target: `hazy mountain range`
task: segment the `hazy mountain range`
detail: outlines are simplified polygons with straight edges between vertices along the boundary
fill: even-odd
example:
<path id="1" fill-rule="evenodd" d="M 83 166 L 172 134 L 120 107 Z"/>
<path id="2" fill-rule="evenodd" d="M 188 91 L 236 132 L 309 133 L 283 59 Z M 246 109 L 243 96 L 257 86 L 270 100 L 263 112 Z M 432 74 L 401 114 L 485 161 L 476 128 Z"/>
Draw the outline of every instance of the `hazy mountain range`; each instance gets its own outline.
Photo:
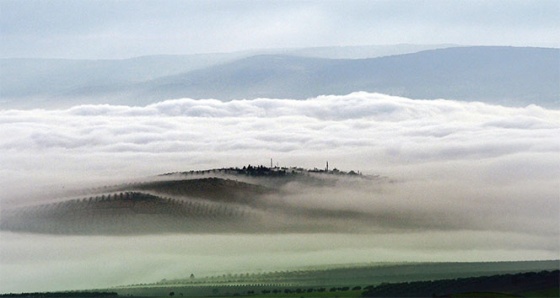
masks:
<path id="1" fill-rule="evenodd" d="M 422 46 L 403 45 L 394 47 L 360 47 L 257 51 L 226 54 L 210 54 L 183 56 L 155 56 L 121 60 L 0 59 L 1 99 L 0 106 L 7 108 L 58 107 L 89 103 L 143 105 L 174 98 L 216 98 L 221 100 L 250 99 L 262 97 L 303 99 L 326 94 L 342 95 L 357 91 L 375 92 L 420 99 L 435 99 L 440 98 L 494 103 L 512 106 L 535 104 L 547 107 L 558 107 L 560 103 L 560 49 L 544 48 L 490 47 L 455 47 L 447 45 Z"/>

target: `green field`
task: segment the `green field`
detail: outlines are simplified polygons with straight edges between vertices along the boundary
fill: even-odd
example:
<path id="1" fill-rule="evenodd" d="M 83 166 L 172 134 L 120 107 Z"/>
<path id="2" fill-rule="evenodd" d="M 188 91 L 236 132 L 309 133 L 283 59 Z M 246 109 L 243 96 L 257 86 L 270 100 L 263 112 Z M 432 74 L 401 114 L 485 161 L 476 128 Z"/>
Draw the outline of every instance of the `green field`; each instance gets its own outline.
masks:
<path id="1" fill-rule="evenodd" d="M 358 297 L 367 288 L 393 285 L 397 289 L 405 286 L 430 287 L 433 281 L 445 280 L 444 286 L 449 287 L 452 281 L 471 278 L 517 274 L 522 274 L 515 278 L 516 282 L 534 277 L 526 272 L 554 271 L 560 269 L 560 260 L 550 261 L 453 263 L 420 263 L 356 265 L 321 269 L 312 269 L 283 272 L 274 272 L 250 274 L 246 273 L 232 274 L 194 278 L 167 280 L 152 284 L 125 286 L 109 289 L 123 296 L 168 296 L 173 292 L 174 296 L 199 297 L 223 297 L 240 296 L 263 297 Z M 545 287 L 525 290 L 527 298 L 534 295 L 549 295 L 549 288 Z M 505 290 L 495 293 L 486 293 L 492 297 L 504 297 Z M 386 293 L 399 293 L 392 289 Z"/>

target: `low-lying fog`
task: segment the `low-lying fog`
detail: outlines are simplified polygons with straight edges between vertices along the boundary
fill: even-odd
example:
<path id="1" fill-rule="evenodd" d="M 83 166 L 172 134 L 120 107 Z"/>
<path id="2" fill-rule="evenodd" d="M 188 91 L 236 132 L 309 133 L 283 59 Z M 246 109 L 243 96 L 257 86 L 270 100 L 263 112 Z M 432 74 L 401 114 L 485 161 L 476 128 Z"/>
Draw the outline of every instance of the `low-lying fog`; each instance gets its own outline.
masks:
<path id="1" fill-rule="evenodd" d="M 93 236 L 89 237 L 34 235 L 2 233 L 1 278 L 3 292 L 79 289 L 152 282 L 167 278 L 188 278 L 192 272 L 195 276 L 218 275 L 228 272 L 242 273 L 253 272 L 265 272 L 298 268 L 309 265 L 340 264 L 364 262 L 395 261 L 455 261 L 553 259 L 558 257 L 554 241 L 537 236 L 519 233 L 456 231 L 452 233 L 447 232 L 425 231 L 416 233 L 364 235 L 325 234 L 287 235 L 175 235 L 120 237 Z"/>
<path id="2" fill-rule="evenodd" d="M 336 189 L 311 189 L 292 185 L 285 197 L 275 199 L 291 206 L 366 212 L 372 215 L 377 232 L 354 234 L 268 234 L 107 236 L 57 236 L 0 232 L 0 292 L 59 290 L 110 286 L 216 273 L 284 270 L 298 266 L 341 263 L 397 261 L 479 261 L 557 259 L 560 252 L 559 201 L 560 161 L 560 111 L 532 106 L 517 108 L 443 100 L 424 101 L 366 93 L 354 93 L 346 96 L 324 96 L 303 101 L 264 99 L 223 102 L 216 100 L 171 100 L 143 107 L 113 106 L 78 106 L 65 110 L 0 110 L 0 207 L 4 209 L 42 202 L 68 190 L 143 179 L 161 173 L 235 166 L 269 164 L 271 158 L 281 166 L 324 167 L 327 160 L 331 169 L 352 170 L 388 178 L 363 187 Z"/>

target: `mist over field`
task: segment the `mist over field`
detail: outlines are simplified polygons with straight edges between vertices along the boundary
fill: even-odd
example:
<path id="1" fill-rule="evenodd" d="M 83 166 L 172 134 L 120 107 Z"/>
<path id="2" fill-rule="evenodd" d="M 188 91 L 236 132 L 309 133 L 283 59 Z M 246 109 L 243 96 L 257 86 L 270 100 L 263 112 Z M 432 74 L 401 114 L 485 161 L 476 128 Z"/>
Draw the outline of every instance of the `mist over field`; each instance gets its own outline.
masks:
<path id="1" fill-rule="evenodd" d="M 359 92 L 343 96 L 321 96 L 305 100 L 273 99 L 235 100 L 231 101 L 179 99 L 165 101 L 142 107 L 107 105 L 82 105 L 62 110 L 0 110 L 0 211 L 76 197 L 71 190 L 153 179 L 154 175 L 171 172 L 251 165 L 269 165 L 271 157 L 279 166 L 313 168 L 324 168 L 327 160 L 331 169 L 352 170 L 380 178 L 358 182 L 342 179 L 331 187 L 315 187 L 294 183 L 283 186 L 281 195 L 273 194 L 265 197 L 267 204 L 292 208 L 366 214 L 366 220 L 334 220 L 333 224 L 352 232 L 273 233 L 254 234 L 156 234 L 137 236 L 59 236 L 6 232 L 0 232 L 0 273 L 3 291 L 37 291 L 87 288 L 153 281 L 190 275 L 219 274 L 229 271 L 241 272 L 280 270 L 296 266 L 332 263 L 400 261 L 481 261 L 557 259 L 560 251 L 558 200 L 560 111 L 532 105 L 520 108 L 447 100 L 417 100 L 374 93 Z M 359 226 L 367 222 L 367 230 Z"/>

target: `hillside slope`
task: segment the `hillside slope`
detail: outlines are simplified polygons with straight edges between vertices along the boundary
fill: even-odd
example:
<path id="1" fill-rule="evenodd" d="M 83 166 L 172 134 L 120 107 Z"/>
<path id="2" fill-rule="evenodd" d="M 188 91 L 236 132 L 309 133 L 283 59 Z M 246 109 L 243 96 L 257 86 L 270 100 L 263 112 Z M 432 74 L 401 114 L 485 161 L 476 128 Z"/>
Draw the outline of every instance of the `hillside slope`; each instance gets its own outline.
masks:
<path id="1" fill-rule="evenodd" d="M 60 200 L 56 202 L 15 208 L 3 210 L 0 220 L 0 230 L 54 234 L 145 234 L 179 232 L 192 233 L 209 233 L 243 231 L 248 233 L 267 228 L 261 224 L 263 213 L 252 205 L 258 205 L 258 199 L 274 190 L 257 185 L 222 178 L 201 178 L 199 179 L 189 179 L 154 181 L 116 186 L 90 190 L 90 196 L 86 197 Z"/>
<path id="2" fill-rule="evenodd" d="M 224 205 L 219 205 L 197 200 L 187 200 L 166 198 L 139 192 L 123 192 L 79 199 L 75 199 L 53 204 L 47 204 L 10 210 L 3 213 L 0 222 L 0 229 L 9 231 L 54 234 L 114 234 L 118 235 L 133 234 L 174 233 L 181 232 L 195 233 L 224 232 L 239 230 L 251 232 L 251 226 L 243 223 L 249 223 L 253 220 L 249 211 L 238 206 Z"/>
<path id="3" fill-rule="evenodd" d="M 0 230 L 8 231 L 51 234 L 102 235 L 154 234 L 169 233 L 234 233 L 351 232 L 370 228 L 364 223 L 372 220 L 368 214 L 355 211 L 324 209 L 311 206 L 298 206 L 285 202 L 280 194 L 283 190 L 277 186 L 292 182 L 321 186 L 317 182 L 324 178 L 310 178 L 301 173 L 283 176 L 252 176 L 253 184 L 236 180 L 251 173 L 229 174 L 230 178 L 206 177 L 194 177 L 184 174 L 177 174 L 171 179 L 150 181 L 83 190 L 84 196 L 76 198 L 44 198 L 52 202 L 3 209 L 0 218 Z M 359 223 L 355 228 L 348 222 Z M 225 175 L 217 170 L 219 176 Z"/>

